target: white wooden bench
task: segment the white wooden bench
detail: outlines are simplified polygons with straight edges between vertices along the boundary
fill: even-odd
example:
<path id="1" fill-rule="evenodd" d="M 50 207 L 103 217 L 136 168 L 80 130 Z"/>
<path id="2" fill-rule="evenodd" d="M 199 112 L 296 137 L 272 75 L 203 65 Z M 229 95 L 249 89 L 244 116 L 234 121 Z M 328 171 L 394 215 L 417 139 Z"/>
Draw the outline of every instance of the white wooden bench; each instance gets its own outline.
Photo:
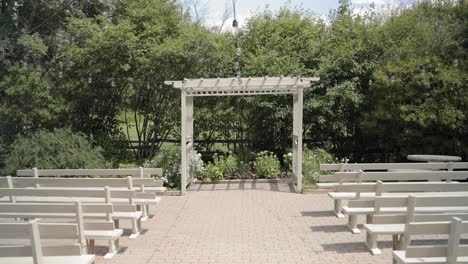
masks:
<path id="1" fill-rule="evenodd" d="M 405 235 L 409 241 L 408 246 L 402 250 L 393 251 L 393 260 L 400 264 L 413 263 L 417 263 L 440 264 L 445 263 L 449 264 L 464 263 L 468 263 L 468 245 L 462 244 L 460 242 L 462 235 L 466 235 L 468 232 L 468 221 L 464 221 L 459 218 L 455 217 L 449 222 L 435 222 L 413 223 L 408 224 Z M 427 245 L 409 245 L 415 236 L 426 236 L 428 235 L 443 235 L 448 236 L 447 244 Z"/>
<path id="2" fill-rule="evenodd" d="M 328 186 L 329 190 L 339 186 L 351 184 L 352 186 L 356 186 L 356 183 L 363 183 L 381 181 L 444 181 L 448 182 L 458 180 L 464 180 L 468 178 L 468 171 L 416 171 L 394 172 L 366 172 L 361 171 L 357 172 L 341 172 L 330 175 L 321 176 L 321 181 L 332 182 Z M 342 199 L 334 199 L 334 209 L 337 217 L 344 217 L 341 211 L 342 207 Z M 347 199 L 353 199 L 353 194 L 343 194 L 343 199 L 351 197 Z M 351 189 L 349 192 L 353 192 Z"/>
<path id="3" fill-rule="evenodd" d="M 145 186 L 145 191 L 150 192 L 161 193 L 166 191 L 162 180 L 156 179 L 152 182 L 142 180 L 152 175 L 162 176 L 162 168 L 146 168 L 138 167 L 140 168 L 126 169 L 41 169 L 33 168 L 31 169 L 17 170 L 16 175 L 19 176 L 25 176 L 37 178 L 44 177 L 64 177 L 68 176 L 75 177 L 89 176 L 106 178 L 133 176 L 133 187 L 140 187 L 143 183 Z"/>
<path id="4" fill-rule="evenodd" d="M 397 198 L 393 199 L 381 198 L 377 198 L 375 203 L 379 210 L 372 216 L 370 223 L 363 225 L 366 231 L 367 237 L 366 245 L 374 256 L 381 253 L 377 246 L 377 239 L 378 235 L 392 235 L 394 248 L 395 249 L 399 248 L 399 245 L 404 239 L 398 237 L 403 234 L 406 226 L 411 222 L 433 222 L 448 221 L 453 217 L 457 217 L 468 220 L 468 196 L 446 196 L 422 197 L 418 197 L 411 195 L 406 198 Z M 400 206 L 404 207 L 402 214 L 390 214 L 386 212 L 385 208 L 389 208 L 390 211 Z"/>
<path id="5" fill-rule="evenodd" d="M 28 219 L 39 218 L 43 221 L 62 219 L 72 219 L 77 223 L 80 239 L 82 245 L 87 245 L 87 252 L 94 253 L 94 240 L 104 240 L 108 241 L 109 247 L 108 252 L 103 258 L 111 258 L 118 252 L 119 239 L 123 233 L 123 229 L 116 229 L 112 220 L 111 215 L 113 211 L 111 204 L 86 204 L 82 205 L 80 200 L 72 204 L 66 203 L 0 203 L 0 218 Z M 88 221 L 84 216 L 88 214 L 95 214 L 100 213 L 106 218 L 105 221 Z"/>
<path id="6" fill-rule="evenodd" d="M 386 176 L 381 173 L 375 177 L 377 182 L 367 182 L 359 183 L 339 184 L 334 186 L 333 191 L 328 193 L 329 197 L 334 200 L 334 209 L 337 217 L 344 217 L 342 210 L 343 200 L 373 199 L 375 196 L 379 196 L 383 193 L 398 192 L 432 192 L 443 191 L 447 192 L 468 191 L 465 187 L 468 185 L 453 185 L 451 180 L 459 179 L 464 179 L 464 177 L 468 177 L 468 172 L 430 172 L 427 176 L 431 181 L 425 182 L 387 182 L 380 186 L 377 184 Z M 397 173 L 400 175 L 406 176 L 406 179 L 424 179 L 424 174 L 419 175 L 419 173 Z M 448 183 L 452 184 L 449 187 L 444 185 Z M 376 173 L 368 173 L 372 175 Z M 443 180 L 447 180 L 444 182 L 440 182 Z"/>
<path id="7" fill-rule="evenodd" d="M 328 164 L 320 164 L 320 171 L 335 171 L 335 173 L 331 175 L 320 175 L 319 180 L 318 187 L 324 189 L 331 189 L 334 185 L 342 183 L 341 175 L 347 175 L 341 172 L 352 172 L 357 173 L 361 171 L 366 172 L 374 172 L 378 171 L 385 172 L 414 172 L 435 171 L 446 170 L 444 171 L 463 170 L 468 170 L 468 162 L 441 162 L 437 163 L 358 163 L 350 164 L 352 163 Z M 356 177 L 355 180 L 351 179 L 346 180 L 349 181 L 359 181 Z M 384 178 L 379 180 L 385 180 Z"/>
<path id="8" fill-rule="evenodd" d="M 347 163 L 325 164 L 320 164 L 320 171 L 334 171 L 339 172 L 364 170 L 362 171 L 370 170 L 375 171 L 379 170 L 383 171 L 394 170 L 447 170 L 460 169 L 464 170 L 468 169 L 468 162 L 443 162 L 425 163 L 419 162 L 421 163 Z"/>
<path id="9" fill-rule="evenodd" d="M 0 223 L 0 238 L 21 242 L 25 240 L 30 240 L 29 244 L 4 245 L 0 247 L 0 264 L 91 264 L 95 262 L 95 255 L 86 255 L 82 254 L 82 249 L 80 244 L 75 242 L 80 239 L 77 224 L 52 223 L 38 223 L 36 219 L 26 223 Z M 72 240 L 73 244 L 67 245 L 53 246 L 43 245 L 43 240 L 49 239 Z"/>
<path id="10" fill-rule="evenodd" d="M 418 197 L 433 197 L 444 196 L 459 197 L 468 196 L 468 192 L 447 192 L 440 191 L 436 192 L 431 192 L 419 193 L 415 192 L 409 193 L 392 193 L 381 197 L 377 197 L 373 200 L 350 200 L 347 207 L 343 207 L 343 212 L 349 217 L 348 226 L 353 234 L 359 234 L 360 230 L 357 226 L 357 219 L 359 215 L 366 216 L 366 223 L 371 223 L 372 215 L 377 214 L 401 214 L 406 213 L 406 205 L 401 201 L 406 201 L 407 197 L 411 195 Z M 404 204 L 400 206 L 387 206 L 387 204 L 395 203 L 400 202 Z M 466 208 L 457 208 L 460 210 L 464 210 L 468 208 L 468 203 Z"/>
<path id="11" fill-rule="evenodd" d="M 141 220 L 144 221 L 149 217 L 149 205 L 155 205 L 160 202 L 161 198 L 156 196 L 152 193 L 147 195 L 141 193 L 146 193 L 147 186 L 158 188 L 166 188 L 160 187 L 160 181 L 157 181 L 152 178 L 135 178 L 128 176 L 125 178 L 50 178 L 20 177 L 11 177 L 11 182 L 7 183 L 10 188 L 25 188 L 29 187 L 44 188 L 72 188 L 101 189 L 108 185 L 113 190 L 134 190 L 136 196 L 132 201 L 137 205 L 137 209 L 142 211 L 143 216 Z M 7 176 L 7 182 L 9 176 Z"/>
<path id="12" fill-rule="evenodd" d="M 142 212 L 137 210 L 136 205 L 132 203 L 132 199 L 135 198 L 135 192 L 127 190 L 111 190 L 107 187 L 100 190 L 74 189 L 70 188 L 65 189 L 51 188 L 29 189 L 31 188 L 0 188 L 0 202 L 13 202 L 58 203 L 65 203 L 79 200 L 84 203 L 104 203 L 113 205 L 113 211 L 111 215 L 117 229 L 119 225 L 119 220 L 129 220 L 132 224 L 132 233 L 129 238 L 135 238 L 139 235 L 141 228 L 141 222 Z M 104 215 L 100 212 L 90 213 L 84 215 L 85 218 L 91 218 L 102 219 Z M 140 193 L 140 195 L 153 195 L 155 194 Z"/>

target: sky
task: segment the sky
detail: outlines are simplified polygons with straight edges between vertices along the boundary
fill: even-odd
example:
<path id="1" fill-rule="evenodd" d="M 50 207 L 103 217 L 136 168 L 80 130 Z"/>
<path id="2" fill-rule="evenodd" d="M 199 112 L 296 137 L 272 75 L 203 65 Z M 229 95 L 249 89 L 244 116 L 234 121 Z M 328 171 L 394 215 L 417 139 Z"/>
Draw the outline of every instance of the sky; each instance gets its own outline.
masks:
<path id="1" fill-rule="evenodd" d="M 263 10 L 267 7 L 273 11 L 277 10 L 289 3 L 289 6 L 298 6 L 313 11 L 314 14 L 321 17 L 326 17 L 329 13 L 329 11 L 338 7 L 338 0 L 236 0 L 237 19 L 242 27 L 245 23 L 246 19 L 253 13 Z M 232 0 L 195 0 L 199 6 L 204 17 L 205 24 L 209 26 L 217 26 L 221 24 L 223 15 L 226 9 L 226 7 L 232 10 Z M 374 2 L 377 7 L 390 3 L 388 0 L 352 0 L 353 6 L 357 9 L 364 8 Z M 231 27 L 233 18 L 231 13 L 228 20 L 226 26 Z M 399 1 L 407 4 L 417 1 L 415 0 L 401 0 Z"/>

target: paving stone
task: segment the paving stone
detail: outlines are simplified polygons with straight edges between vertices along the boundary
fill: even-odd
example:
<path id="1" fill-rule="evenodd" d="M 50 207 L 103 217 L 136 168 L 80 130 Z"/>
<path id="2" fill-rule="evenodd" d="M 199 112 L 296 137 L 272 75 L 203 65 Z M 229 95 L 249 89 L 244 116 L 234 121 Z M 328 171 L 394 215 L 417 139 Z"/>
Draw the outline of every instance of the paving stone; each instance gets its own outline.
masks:
<path id="1" fill-rule="evenodd" d="M 382 248 L 382 255 L 376 256 L 370 255 L 364 246 L 365 232 L 353 235 L 345 227 L 347 220 L 343 218 L 339 219 L 333 215 L 333 201 L 325 194 L 295 194 L 287 184 L 275 183 L 238 183 L 230 184 L 193 185 L 186 196 L 165 196 L 159 205 L 151 209 L 152 218 L 143 223 L 144 234 L 134 240 L 124 236 L 120 242 L 123 250 L 111 260 L 103 260 L 104 251 L 98 250 L 97 264 L 110 263 L 114 264 L 125 263 L 135 264 L 144 263 L 334 263 L 391 263 L 391 236 L 383 237 Z M 121 222 L 121 227 L 130 228 L 130 223 Z M 364 224 L 364 218 L 360 218 L 359 222 Z M 96 243 L 100 245 L 106 245 L 101 242 Z"/>

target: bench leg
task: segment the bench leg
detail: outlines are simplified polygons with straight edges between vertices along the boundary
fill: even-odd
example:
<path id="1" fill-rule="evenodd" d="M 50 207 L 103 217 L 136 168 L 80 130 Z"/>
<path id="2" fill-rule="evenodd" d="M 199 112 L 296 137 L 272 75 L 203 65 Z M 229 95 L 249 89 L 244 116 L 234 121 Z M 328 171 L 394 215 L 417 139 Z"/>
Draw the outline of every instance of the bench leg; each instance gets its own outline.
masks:
<path id="1" fill-rule="evenodd" d="M 141 221 L 146 221 L 148 218 L 148 213 L 146 209 L 147 209 L 145 205 L 141 205 L 140 208 L 142 212 L 142 216 Z"/>
<path id="2" fill-rule="evenodd" d="M 366 245 L 372 255 L 381 255 L 381 251 L 382 250 L 378 249 L 377 242 L 377 235 L 375 234 L 370 234 L 368 231 L 366 234 L 366 240 L 367 238 Z"/>
<path id="3" fill-rule="evenodd" d="M 140 232 L 141 223 L 139 219 L 132 219 L 132 232 L 133 232 L 130 236 L 129 238 L 133 239 L 139 236 Z"/>
<path id="4" fill-rule="evenodd" d="M 146 206 L 145 204 L 146 210 L 146 211 L 148 218 L 151 218 L 149 207 L 148 203 Z"/>
<path id="5" fill-rule="evenodd" d="M 366 215 L 366 223 L 368 224 L 372 224 L 372 221 L 373 217 L 370 213 L 369 215 Z"/>
<path id="6" fill-rule="evenodd" d="M 114 220 L 114 225 L 117 230 L 119 227 L 119 220 L 117 219 Z"/>
<path id="7" fill-rule="evenodd" d="M 359 234 L 361 231 L 358 229 L 357 224 L 357 215 L 349 215 L 349 218 L 348 227 L 354 235 L 355 234 Z"/>
<path id="8" fill-rule="evenodd" d="M 395 234 L 393 235 L 392 236 L 392 246 L 393 250 L 399 250 L 401 246 L 400 239 L 398 235 L 399 234 Z M 397 258 L 393 257 L 392 263 L 394 264 L 398 264 L 398 262 Z M 403 239 L 403 235 L 402 234 L 401 239 Z"/>
<path id="9" fill-rule="evenodd" d="M 87 250 L 88 254 L 94 254 L 95 252 L 95 240 L 93 239 L 89 240 L 87 240 Z"/>
<path id="10" fill-rule="evenodd" d="M 336 217 L 341 218 L 345 217 L 344 216 L 342 212 L 342 200 L 338 199 L 335 199 L 334 202 L 334 210 Z"/>
<path id="11" fill-rule="evenodd" d="M 110 240 L 109 243 L 108 253 L 105 254 L 104 258 L 106 259 L 110 259 L 114 257 L 117 253 L 118 249 L 118 240 Z"/>

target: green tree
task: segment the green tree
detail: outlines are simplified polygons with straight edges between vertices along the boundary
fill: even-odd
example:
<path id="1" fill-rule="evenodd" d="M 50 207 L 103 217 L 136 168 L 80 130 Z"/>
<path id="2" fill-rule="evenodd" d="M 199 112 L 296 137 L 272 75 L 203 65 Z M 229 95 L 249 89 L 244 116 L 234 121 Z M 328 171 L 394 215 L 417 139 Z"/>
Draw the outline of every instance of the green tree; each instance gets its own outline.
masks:
<path id="1" fill-rule="evenodd" d="M 56 129 L 52 132 L 43 131 L 43 130 L 27 135 L 18 137 L 11 146 L 11 150 L 5 161 L 5 165 L 4 174 L 15 174 L 16 170 L 35 167 L 45 169 L 63 169 L 67 168 L 71 169 L 84 168 L 104 168 L 108 166 L 102 155 L 102 149 L 93 147 L 88 138 L 83 133 L 75 133 L 68 129 Z"/>

